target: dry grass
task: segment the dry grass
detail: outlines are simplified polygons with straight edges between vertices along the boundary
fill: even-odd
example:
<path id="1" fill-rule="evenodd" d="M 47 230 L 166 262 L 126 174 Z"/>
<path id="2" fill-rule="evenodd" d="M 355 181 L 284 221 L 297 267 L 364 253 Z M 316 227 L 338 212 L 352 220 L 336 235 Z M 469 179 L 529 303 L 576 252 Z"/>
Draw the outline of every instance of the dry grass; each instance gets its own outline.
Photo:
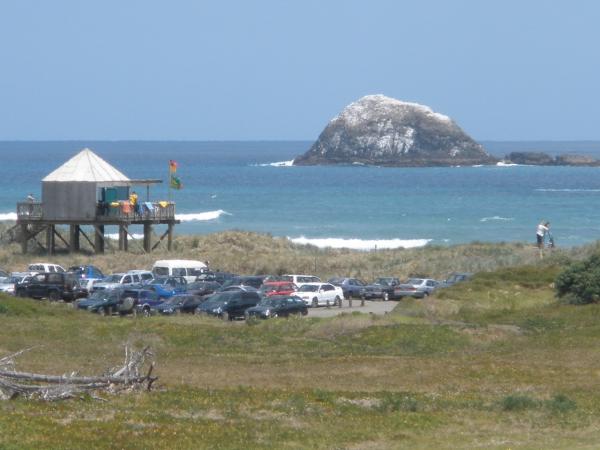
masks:
<path id="1" fill-rule="evenodd" d="M 132 269 L 149 269 L 155 260 L 177 258 L 208 260 L 212 268 L 229 271 L 240 274 L 268 274 L 301 273 L 314 274 L 326 279 L 335 276 L 351 276 L 370 281 L 379 276 L 395 276 L 402 279 L 417 275 L 428 276 L 443 280 L 452 272 L 470 272 L 491 271 L 503 267 L 531 264 L 550 264 L 589 253 L 594 246 L 590 246 L 579 249 L 557 250 L 541 262 L 535 247 L 518 243 L 485 244 L 478 243 L 445 247 L 441 246 L 427 246 L 422 248 L 372 251 L 357 251 L 341 249 L 321 249 L 311 246 L 296 245 L 286 239 L 264 234 L 240 231 L 228 231 L 209 235 L 179 236 L 174 239 L 174 252 L 166 252 L 164 243 L 151 254 L 146 254 L 141 250 L 139 242 L 130 243 L 130 252 L 118 252 L 115 241 L 107 249 L 105 254 L 97 255 L 90 252 L 76 254 L 58 253 L 50 258 L 42 252 L 22 255 L 18 244 L 4 244 L 0 249 L 0 267 L 13 271 L 23 271 L 31 261 L 49 260 L 65 266 L 84 264 L 95 264 L 107 273 L 117 272 Z"/>

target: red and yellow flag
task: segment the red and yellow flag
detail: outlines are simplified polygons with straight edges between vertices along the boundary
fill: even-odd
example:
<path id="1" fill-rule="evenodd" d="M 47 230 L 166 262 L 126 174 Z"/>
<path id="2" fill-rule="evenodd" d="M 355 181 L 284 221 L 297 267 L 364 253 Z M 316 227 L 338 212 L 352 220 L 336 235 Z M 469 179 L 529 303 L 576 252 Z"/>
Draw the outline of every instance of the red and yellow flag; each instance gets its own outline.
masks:
<path id="1" fill-rule="evenodd" d="M 169 167 L 170 173 L 175 173 L 177 170 L 178 165 L 176 161 L 174 160 L 169 160 Z"/>

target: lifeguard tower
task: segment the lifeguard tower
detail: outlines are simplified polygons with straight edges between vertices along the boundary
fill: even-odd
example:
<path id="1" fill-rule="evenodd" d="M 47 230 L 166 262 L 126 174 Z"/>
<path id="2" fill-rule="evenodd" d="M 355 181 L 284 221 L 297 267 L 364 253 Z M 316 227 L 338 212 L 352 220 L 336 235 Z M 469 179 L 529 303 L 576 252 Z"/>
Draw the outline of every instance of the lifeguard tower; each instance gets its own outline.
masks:
<path id="1" fill-rule="evenodd" d="M 30 242 L 34 242 L 50 254 L 54 254 L 58 237 L 70 251 L 78 251 L 80 247 L 80 237 L 84 236 L 96 253 L 103 253 L 106 245 L 105 227 L 110 225 L 118 226 L 118 242 L 119 250 L 128 251 L 129 226 L 133 224 L 143 225 L 143 249 L 149 253 L 167 237 L 167 248 L 171 251 L 174 225 L 180 223 L 175 218 L 175 203 L 170 201 L 150 202 L 150 186 L 163 181 L 154 179 L 130 179 L 90 150 L 87 147 L 42 179 L 42 202 L 29 201 L 17 203 L 17 225 L 20 229 L 22 252 L 27 253 Z M 134 206 L 129 200 L 132 188 L 136 185 L 146 186 L 146 199 L 140 198 Z M 166 224 L 168 229 L 153 246 L 152 235 L 153 225 Z M 68 240 L 61 235 L 57 229 L 58 225 L 69 226 Z M 83 231 L 82 226 L 91 226 L 93 233 L 92 239 Z M 38 236 L 45 231 L 45 246 L 39 241 Z"/>

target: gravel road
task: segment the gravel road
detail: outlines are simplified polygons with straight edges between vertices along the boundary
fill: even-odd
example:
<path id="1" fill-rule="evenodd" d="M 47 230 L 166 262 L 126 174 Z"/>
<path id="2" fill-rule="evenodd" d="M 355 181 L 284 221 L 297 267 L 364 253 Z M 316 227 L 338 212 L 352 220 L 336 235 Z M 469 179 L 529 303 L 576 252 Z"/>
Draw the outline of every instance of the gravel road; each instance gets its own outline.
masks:
<path id="1" fill-rule="evenodd" d="M 357 311 L 364 313 L 369 313 L 382 315 L 392 311 L 397 304 L 397 301 L 365 301 L 365 305 L 361 306 L 361 299 L 352 299 L 352 307 L 349 307 L 349 300 L 343 300 L 341 308 L 336 306 L 328 308 L 323 306 L 315 308 L 309 308 L 308 317 L 330 317 L 344 313 L 350 313 Z"/>

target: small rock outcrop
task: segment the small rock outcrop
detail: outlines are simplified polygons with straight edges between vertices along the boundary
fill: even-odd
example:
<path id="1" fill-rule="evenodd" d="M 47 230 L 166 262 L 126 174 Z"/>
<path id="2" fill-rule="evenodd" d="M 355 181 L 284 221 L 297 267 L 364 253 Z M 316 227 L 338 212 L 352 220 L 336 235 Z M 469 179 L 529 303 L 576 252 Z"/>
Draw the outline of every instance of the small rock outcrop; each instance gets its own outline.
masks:
<path id="1" fill-rule="evenodd" d="M 432 111 L 429 107 L 420 104 L 404 102 L 381 95 L 368 95 L 349 105 L 336 117 L 330 121 L 317 140 L 305 154 L 294 159 L 294 165 L 347 164 L 359 164 L 389 166 L 446 166 L 488 164 L 494 164 L 498 160 L 486 152 L 483 147 L 466 134 L 453 120 L 446 116 Z"/>
<path id="2" fill-rule="evenodd" d="M 563 166 L 600 166 L 600 160 L 595 159 L 592 157 L 584 155 L 568 154 L 553 156 L 543 152 L 526 151 L 524 152 L 512 152 L 505 157 L 505 161 L 516 164 L 527 165 Z"/>

